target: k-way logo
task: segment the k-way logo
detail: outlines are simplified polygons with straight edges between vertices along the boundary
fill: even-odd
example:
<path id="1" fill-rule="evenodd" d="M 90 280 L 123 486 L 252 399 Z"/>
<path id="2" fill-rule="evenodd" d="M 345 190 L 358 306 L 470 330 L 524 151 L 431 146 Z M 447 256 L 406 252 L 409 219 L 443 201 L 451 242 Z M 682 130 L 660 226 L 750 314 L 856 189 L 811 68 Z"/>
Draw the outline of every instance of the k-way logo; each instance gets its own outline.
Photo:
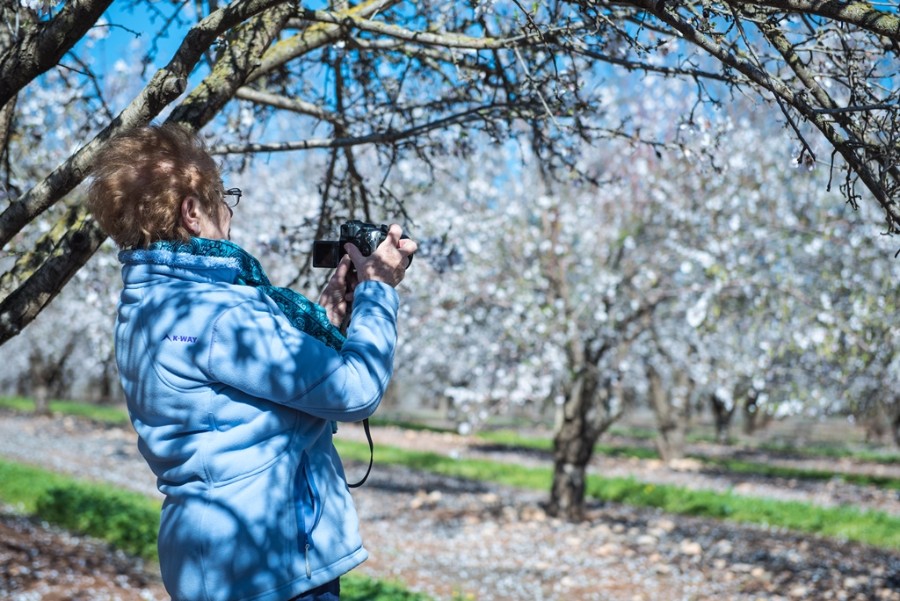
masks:
<path id="1" fill-rule="evenodd" d="M 173 342 L 186 343 L 195 343 L 198 339 L 197 337 L 177 335 L 166 335 L 165 339 Z"/>

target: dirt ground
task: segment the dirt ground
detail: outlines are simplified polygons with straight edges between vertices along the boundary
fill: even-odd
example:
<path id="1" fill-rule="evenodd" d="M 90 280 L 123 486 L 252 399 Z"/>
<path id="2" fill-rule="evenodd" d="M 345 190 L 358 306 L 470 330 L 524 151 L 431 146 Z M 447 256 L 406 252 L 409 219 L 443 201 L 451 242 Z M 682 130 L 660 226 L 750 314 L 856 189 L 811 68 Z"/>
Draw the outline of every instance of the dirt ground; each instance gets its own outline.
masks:
<path id="1" fill-rule="evenodd" d="M 494 448 L 472 438 L 388 428 L 376 428 L 376 466 L 368 483 L 354 494 L 363 524 L 363 537 L 372 556 L 358 571 L 368 576 L 401 581 L 411 589 L 441 600 L 674 600 L 788 600 L 815 599 L 900 601 L 900 552 L 764 528 L 670 514 L 612 504 L 594 504 L 585 523 L 571 524 L 551 519 L 540 509 L 545 494 L 433 475 L 377 463 L 377 444 L 439 451 L 456 456 L 540 464 L 549 459 L 540 453 Z M 110 549 L 107 545 L 55 529 L 15 514 L 13 508 L 0 509 L 0 598 L 13 601 L 52 600 L 167 600 L 154 566 Z M 153 483 L 134 447 L 133 433 L 127 429 L 94 426 L 77 420 L 0 414 L 0 456 L 113 483 L 153 494 Z M 689 463 L 674 470 L 657 462 L 599 457 L 591 468 L 603 474 L 631 474 L 634 478 L 705 488 L 721 486 L 742 494 L 838 504 L 851 500 L 900 516 L 898 493 L 834 482 L 795 482 L 753 478 L 736 481 L 732 475 L 707 471 Z M 844 469 L 893 471 L 897 466 L 853 463 Z M 361 440 L 360 428 L 346 427 L 338 435 Z M 351 475 L 365 466 L 348 464 Z M 772 456 L 769 461 L 799 461 Z"/>
<path id="2" fill-rule="evenodd" d="M 0 514 L 0 598 L 21 601 L 41 600 L 50 601 L 82 601 L 97 600 L 144 601 L 168 599 L 155 568 L 142 561 L 119 552 L 100 542 L 68 533 L 13 514 L 7 509 Z"/>

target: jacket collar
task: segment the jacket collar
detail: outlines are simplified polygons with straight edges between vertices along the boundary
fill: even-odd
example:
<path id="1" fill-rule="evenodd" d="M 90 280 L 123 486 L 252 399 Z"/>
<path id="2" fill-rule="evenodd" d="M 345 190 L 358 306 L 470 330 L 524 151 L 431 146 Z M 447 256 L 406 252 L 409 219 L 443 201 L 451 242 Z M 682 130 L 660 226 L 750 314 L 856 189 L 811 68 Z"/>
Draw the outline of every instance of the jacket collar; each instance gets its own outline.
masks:
<path id="1" fill-rule="evenodd" d="M 209 269 L 232 269 L 240 272 L 240 261 L 234 257 L 226 257 L 204 256 L 159 249 L 135 249 L 121 251 L 118 256 L 120 262 L 124 265 L 159 265 L 180 268 L 204 270 Z"/>

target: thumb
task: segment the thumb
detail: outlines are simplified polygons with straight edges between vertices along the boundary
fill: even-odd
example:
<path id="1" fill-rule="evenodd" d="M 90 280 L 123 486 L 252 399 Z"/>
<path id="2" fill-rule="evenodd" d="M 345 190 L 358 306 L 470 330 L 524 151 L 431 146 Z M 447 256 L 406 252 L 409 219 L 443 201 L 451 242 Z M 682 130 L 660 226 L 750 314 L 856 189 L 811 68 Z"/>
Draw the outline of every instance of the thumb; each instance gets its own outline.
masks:
<path id="1" fill-rule="evenodd" d="M 364 257 L 357 247 L 352 243 L 347 242 L 344 246 L 344 249 L 349 256 L 353 264 L 358 270 L 360 265 L 364 260 Z"/>
<path id="2" fill-rule="evenodd" d="M 345 282 L 352 268 L 352 258 L 345 254 L 341 259 L 337 267 L 335 272 L 335 276 L 339 278 L 341 282 Z"/>
<path id="3" fill-rule="evenodd" d="M 400 248 L 401 242 L 402 228 L 397 224 L 392 224 L 389 228 L 386 238 L 390 240 L 391 245 L 395 248 Z"/>

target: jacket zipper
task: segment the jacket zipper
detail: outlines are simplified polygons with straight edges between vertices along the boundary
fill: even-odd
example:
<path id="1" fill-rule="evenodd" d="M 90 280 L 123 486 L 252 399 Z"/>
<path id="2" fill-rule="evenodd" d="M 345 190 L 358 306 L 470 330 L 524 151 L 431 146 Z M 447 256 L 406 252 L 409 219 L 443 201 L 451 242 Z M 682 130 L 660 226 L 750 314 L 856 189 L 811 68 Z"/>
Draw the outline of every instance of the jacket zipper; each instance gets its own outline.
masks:
<path id="1" fill-rule="evenodd" d="M 318 491 L 310 474 L 308 453 L 304 452 L 302 456 L 299 472 L 295 485 L 295 511 L 298 517 L 298 525 L 301 525 L 299 543 L 304 552 L 305 563 L 307 578 L 311 578 L 312 572 L 309 552 L 312 547 L 311 535 L 322 517 L 322 506 Z M 312 522 L 308 528 L 304 508 L 307 498 L 313 511 Z"/>
<path id="2" fill-rule="evenodd" d="M 305 556 L 306 570 L 307 578 L 311 578 L 311 566 L 309 558 L 309 554 L 310 544 L 307 542 L 305 545 Z"/>

